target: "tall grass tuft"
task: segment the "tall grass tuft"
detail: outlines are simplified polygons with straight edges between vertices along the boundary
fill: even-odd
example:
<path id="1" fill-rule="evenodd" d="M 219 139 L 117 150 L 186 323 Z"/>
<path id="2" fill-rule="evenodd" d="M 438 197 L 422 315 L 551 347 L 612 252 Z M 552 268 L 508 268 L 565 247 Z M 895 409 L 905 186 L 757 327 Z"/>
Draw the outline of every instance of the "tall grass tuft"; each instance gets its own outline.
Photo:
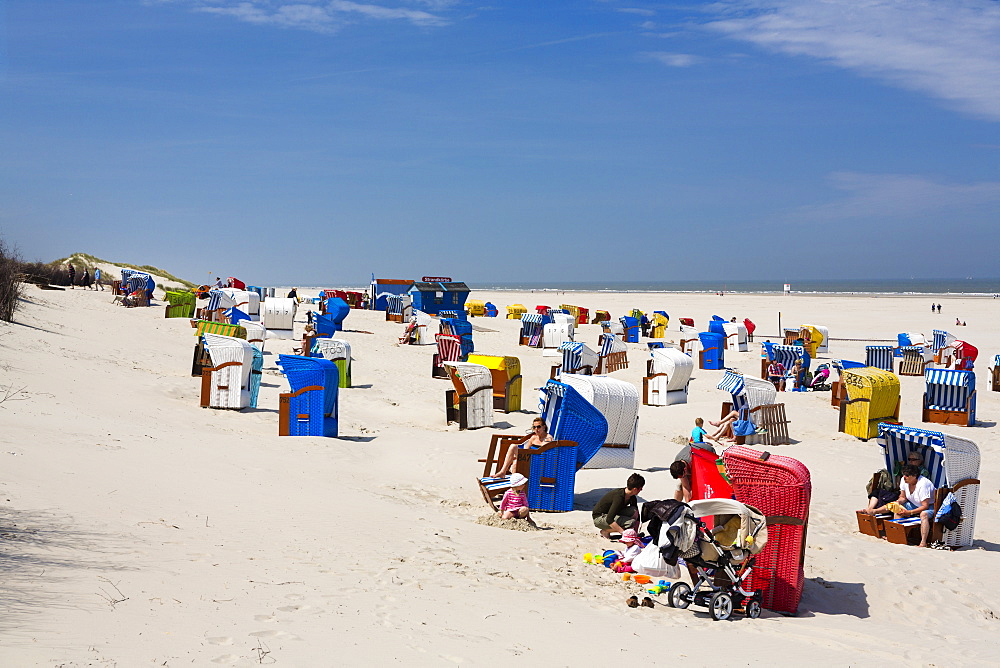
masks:
<path id="1" fill-rule="evenodd" d="M 22 283 L 23 277 L 21 273 L 22 262 L 16 250 L 8 246 L 4 240 L 0 238 L 0 320 L 8 322 L 13 321 L 15 313 L 20 304 L 22 293 Z"/>

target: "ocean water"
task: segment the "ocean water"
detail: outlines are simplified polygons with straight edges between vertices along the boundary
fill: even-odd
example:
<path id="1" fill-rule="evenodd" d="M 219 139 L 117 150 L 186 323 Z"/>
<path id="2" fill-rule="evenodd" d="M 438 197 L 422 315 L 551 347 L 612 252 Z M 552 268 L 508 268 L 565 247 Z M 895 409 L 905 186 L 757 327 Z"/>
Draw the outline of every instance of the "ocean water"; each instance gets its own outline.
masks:
<path id="1" fill-rule="evenodd" d="M 812 294 L 958 295 L 973 296 L 990 296 L 1000 293 L 1000 278 L 959 278 L 955 279 L 873 279 L 803 280 L 790 282 L 791 293 Z M 778 281 L 747 280 L 743 281 L 657 281 L 639 282 L 635 281 L 593 282 L 512 283 L 502 282 L 467 282 L 472 290 L 524 291 L 637 292 L 670 292 L 711 293 L 726 292 L 759 294 L 778 293 L 783 292 L 784 282 Z"/>

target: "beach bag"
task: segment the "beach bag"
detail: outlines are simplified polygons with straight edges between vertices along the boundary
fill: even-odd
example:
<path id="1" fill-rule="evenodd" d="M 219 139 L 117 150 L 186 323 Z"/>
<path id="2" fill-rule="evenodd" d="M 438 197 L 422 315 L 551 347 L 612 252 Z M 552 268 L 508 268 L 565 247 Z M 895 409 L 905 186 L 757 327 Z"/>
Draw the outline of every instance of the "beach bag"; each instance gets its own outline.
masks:
<path id="1" fill-rule="evenodd" d="M 935 521 L 941 522 L 946 530 L 951 531 L 955 530 L 962 518 L 962 513 L 961 508 L 956 498 L 953 493 L 949 492 L 944 501 L 941 508 L 936 514 Z"/>
<path id="2" fill-rule="evenodd" d="M 739 436 L 749 436 L 755 434 L 756 430 L 756 427 L 752 421 L 748 419 L 748 415 L 746 411 L 741 411 L 740 418 L 733 422 L 732 427 L 734 435 Z"/>
<path id="3" fill-rule="evenodd" d="M 665 578 L 676 579 L 681 576 L 680 568 L 676 564 L 672 566 L 667 563 L 661 555 L 659 546 L 655 543 L 651 541 L 632 561 L 631 566 L 634 572 L 646 575 L 655 578 Z"/>

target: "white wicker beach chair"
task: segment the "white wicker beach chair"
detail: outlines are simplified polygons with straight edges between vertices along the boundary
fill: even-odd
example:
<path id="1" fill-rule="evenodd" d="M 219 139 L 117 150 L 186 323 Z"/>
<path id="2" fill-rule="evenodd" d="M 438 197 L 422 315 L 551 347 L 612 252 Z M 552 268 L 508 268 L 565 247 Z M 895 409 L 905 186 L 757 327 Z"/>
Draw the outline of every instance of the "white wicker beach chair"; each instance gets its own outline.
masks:
<path id="1" fill-rule="evenodd" d="M 289 298 L 269 298 L 263 302 L 261 321 L 267 328 L 267 337 L 274 338 L 289 339 L 293 338 L 294 321 L 297 309 L 297 300 Z"/>
<path id="2" fill-rule="evenodd" d="M 267 330 L 264 325 L 258 322 L 243 320 L 239 325 L 245 328 L 247 335 L 247 341 L 263 352 L 266 338 L 267 338 Z"/>
<path id="3" fill-rule="evenodd" d="M 573 325 L 565 322 L 559 322 L 546 324 L 543 328 L 542 347 L 542 355 L 549 357 L 556 357 L 561 355 L 560 345 L 564 343 L 573 341 Z M 555 314 L 558 315 L 566 315 L 564 314 Z"/>
<path id="4" fill-rule="evenodd" d="M 878 440 L 888 471 L 893 471 L 897 462 L 906 462 L 907 453 L 915 450 L 924 456 L 924 464 L 936 489 L 946 486 L 953 492 L 962 510 L 963 519 L 954 531 L 944 531 L 942 539 L 945 544 L 952 547 L 965 547 L 973 544 L 980 483 L 979 479 L 980 455 L 978 447 L 973 441 L 947 434 L 897 425 L 880 424 Z"/>
<path id="5" fill-rule="evenodd" d="M 731 349 L 740 352 L 748 352 L 748 332 L 746 327 L 743 323 L 725 322 L 723 328 L 726 338 L 726 345 Z"/>
<path id="6" fill-rule="evenodd" d="M 325 359 L 334 361 L 340 372 L 339 387 L 351 387 L 351 364 L 352 360 L 350 343 L 345 340 L 330 338 L 316 338 L 313 343 L 313 356 L 318 355 Z"/>
<path id="7" fill-rule="evenodd" d="M 608 432 L 604 445 L 583 468 L 632 468 L 634 463 L 639 405 L 639 396 L 636 387 L 630 383 L 607 377 L 563 374 L 559 381 L 572 387 L 599 410 L 608 422 Z M 552 423 L 547 415 L 547 422 Z"/>
<path id="8" fill-rule="evenodd" d="M 253 346 L 244 339 L 205 333 L 203 337 L 213 366 L 202 371 L 202 382 L 201 405 L 205 407 L 231 409 L 241 409 L 249 406 L 251 401 L 250 386 L 250 378 L 253 359 Z"/>
<path id="9" fill-rule="evenodd" d="M 651 350 L 651 358 L 647 364 L 647 374 L 643 379 L 643 405 L 664 406 L 687 403 L 688 387 L 694 367 L 694 359 L 676 348 L 664 347 Z"/>
<path id="10" fill-rule="evenodd" d="M 493 383 L 491 371 L 484 365 L 466 362 L 444 362 L 443 364 L 454 386 L 453 390 L 446 391 L 445 401 L 446 411 L 446 423 L 458 422 L 460 429 L 474 429 L 484 427 L 492 427 L 494 423 L 493 404 Z"/>
<path id="11" fill-rule="evenodd" d="M 415 320 L 415 339 L 414 343 L 417 345 L 436 345 L 433 328 L 434 318 L 425 312 L 418 310 L 414 310 L 412 316 Z"/>

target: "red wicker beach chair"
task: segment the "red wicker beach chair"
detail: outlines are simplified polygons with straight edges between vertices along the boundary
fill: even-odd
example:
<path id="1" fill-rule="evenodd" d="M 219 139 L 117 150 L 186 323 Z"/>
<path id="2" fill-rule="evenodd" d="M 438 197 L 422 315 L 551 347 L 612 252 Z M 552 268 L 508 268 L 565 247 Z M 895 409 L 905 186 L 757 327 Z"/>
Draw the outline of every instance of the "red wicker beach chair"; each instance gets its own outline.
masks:
<path id="1" fill-rule="evenodd" d="M 777 612 L 796 613 L 804 585 L 804 561 L 811 489 L 811 481 L 808 469 L 799 461 L 786 456 L 770 455 L 742 446 L 732 446 L 723 453 L 723 459 L 737 500 L 758 509 L 767 517 L 768 531 L 767 545 L 759 555 L 752 574 L 751 589 L 762 589 L 764 607 Z"/>

